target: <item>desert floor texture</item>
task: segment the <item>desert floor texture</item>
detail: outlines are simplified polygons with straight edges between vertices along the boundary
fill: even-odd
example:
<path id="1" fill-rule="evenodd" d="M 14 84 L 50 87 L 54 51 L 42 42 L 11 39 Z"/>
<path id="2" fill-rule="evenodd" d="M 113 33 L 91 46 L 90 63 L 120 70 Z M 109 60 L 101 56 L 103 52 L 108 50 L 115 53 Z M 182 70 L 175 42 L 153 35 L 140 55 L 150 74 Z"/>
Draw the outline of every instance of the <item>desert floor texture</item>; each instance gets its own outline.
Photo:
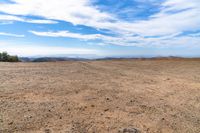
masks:
<path id="1" fill-rule="evenodd" d="M 86 61 L 72 61 L 60 62 L 38 63 L 0 63 L 0 133 L 118 133 L 120 129 L 129 128 L 134 128 L 143 133 L 200 133 L 200 60 L 133 60 Z"/>

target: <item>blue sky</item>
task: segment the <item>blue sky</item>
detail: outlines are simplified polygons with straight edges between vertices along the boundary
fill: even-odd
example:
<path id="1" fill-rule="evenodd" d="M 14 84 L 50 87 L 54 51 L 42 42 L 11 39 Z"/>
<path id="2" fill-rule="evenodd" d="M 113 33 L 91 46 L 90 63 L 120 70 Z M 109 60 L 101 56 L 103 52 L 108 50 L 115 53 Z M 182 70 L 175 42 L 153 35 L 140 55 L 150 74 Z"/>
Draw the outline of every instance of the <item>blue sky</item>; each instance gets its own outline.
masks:
<path id="1" fill-rule="evenodd" d="M 182 56 L 190 57 L 195 56 L 200 56 L 200 0 L 58 0 L 0 0 L 0 51 L 6 51 L 12 54 L 16 54 L 20 56 L 48 56 L 83 55 L 92 57 L 97 56 Z"/>

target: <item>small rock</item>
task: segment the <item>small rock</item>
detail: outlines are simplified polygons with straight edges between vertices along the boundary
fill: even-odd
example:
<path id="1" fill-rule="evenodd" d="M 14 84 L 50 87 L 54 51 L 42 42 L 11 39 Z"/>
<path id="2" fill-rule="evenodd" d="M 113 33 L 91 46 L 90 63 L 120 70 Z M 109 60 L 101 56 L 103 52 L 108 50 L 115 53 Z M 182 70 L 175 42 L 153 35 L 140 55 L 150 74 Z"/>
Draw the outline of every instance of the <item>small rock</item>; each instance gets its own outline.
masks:
<path id="1" fill-rule="evenodd" d="M 168 80 L 170 80 L 170 78 L 165 79 Z"/>
<path id="2" fill-rule="evenodd" d="M 111 117 L 104 117 L 107 119 L 111 119 Z"/>
<path id="3" fill-rule="evenodd" d="M 91 107 L 95 107 L 95 105 L 91 105 Z"/>
<path id="4" fill-rule="evenodd" d="M 12 125 L 13 124 L 13 120 L 12 122 L 9 122 L 8 125 Z"/>
<path id="5" fill-rule="evenodd" d="M 110 110 L 108 109 L 103 110 L 106 112 Z"/>
<path id="6" fill-rule="evenodd" d="M 117 132 L 120 133 L 140 133 L 138 129 L 132 128 L 124 128 L 122 129 L 121 129 Z"/>
<path id="7" fill-rule="evenodd" d="M 43 132 L 47 133 L 51 133 L 51 130 L 49 129 L 45 129 L 45 131 Z"/>

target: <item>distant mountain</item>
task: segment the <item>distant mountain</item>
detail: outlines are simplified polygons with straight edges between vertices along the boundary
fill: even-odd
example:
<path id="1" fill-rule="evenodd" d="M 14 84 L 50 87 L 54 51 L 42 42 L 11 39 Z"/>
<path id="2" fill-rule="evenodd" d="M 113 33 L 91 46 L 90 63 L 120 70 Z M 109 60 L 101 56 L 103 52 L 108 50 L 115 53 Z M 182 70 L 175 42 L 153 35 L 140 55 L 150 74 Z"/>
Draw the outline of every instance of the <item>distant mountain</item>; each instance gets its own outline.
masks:
<path id="1" fill-rule="evenodd" d="M 49 62 L 64 61 L 73 61 L 82 60 L 86 60 L 88 59 L 82 58 L 75 58 L 61 57 L 46 57 L 32 58 L 26 57 L 22 57 L 19 59 L 23 62 Z"/>
<path id="2" fill-rule="evenodd" d="M 87 59 L 93 59 L 105 57 L 106 56 L 100 56 L 93 54 L 57 54 L 55 55 L 40 55 L 30 56 L 27 58 L 34 58 L 32 59 L 41 58 L 45 58 L 43 57 L 47 58 L 45 57 L 49 58 L 47 57 L 52 58 L 70 58 L 74 59 L 78 58 L 82 59 L 80 58 Z"/>
<path id="3" fill-rule="evenodd" d="M 25 62 L 30 62 L 34 60 L 33 58 L 25 57 L 19 57 L 20 61 Z"/>
<path id="4" fill-rule="evenodd" d="M 99 60 L 120 60 L 127 59 L 144 60 L 163 60 L 180 59 L 198 59 L 199 61 L 199 58 L 186 58 L 182 57 L 170 56 L 166 57 L 159 56 L 155 57 L 104 57 L 94 58 L 90 59 L 92 58 L 88 58 L 72 57 L 19 57 L 20 61 L 25 62 L 48 62 L 65 61 L 79 61 L 94 60 L 98 61 Z"/>

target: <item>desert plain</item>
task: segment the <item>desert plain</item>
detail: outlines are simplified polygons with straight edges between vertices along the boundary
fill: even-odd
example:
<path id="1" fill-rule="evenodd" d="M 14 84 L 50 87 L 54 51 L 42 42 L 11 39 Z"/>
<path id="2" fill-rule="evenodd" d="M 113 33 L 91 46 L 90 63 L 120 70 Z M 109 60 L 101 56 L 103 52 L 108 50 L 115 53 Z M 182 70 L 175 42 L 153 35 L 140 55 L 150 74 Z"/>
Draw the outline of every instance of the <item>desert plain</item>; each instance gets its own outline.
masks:
<path id="1" fill-rule="evenodd" d="M 200 59 L 173 59 L 143 60 L 125 59 L 123 60 L 82 61 L 47 62 L 43 63 L 0 63 L 0 133 L 118 133 L 121 129 L 128 128 L 133 128 L 142 133 L 200 133 Z"/>

